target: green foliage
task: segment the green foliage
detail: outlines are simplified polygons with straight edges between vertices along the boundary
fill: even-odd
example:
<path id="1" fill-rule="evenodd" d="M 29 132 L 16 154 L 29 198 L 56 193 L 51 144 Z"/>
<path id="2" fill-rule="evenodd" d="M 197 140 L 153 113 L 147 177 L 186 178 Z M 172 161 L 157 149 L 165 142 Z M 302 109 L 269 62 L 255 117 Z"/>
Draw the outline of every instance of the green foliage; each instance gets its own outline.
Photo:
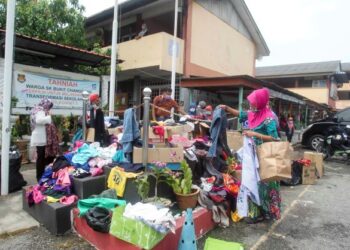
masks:
<path id="1" fill-rule="evenodd" d="M 28 115 L 20 115 L 19 117 L 12 128 L 11 133 L 12 141 L 15 139 L 21 138 L 24 135 L 29 135 L 31 131 L 30 124 L 30 116 Z"/>
<path id="2" fill-rule="evenodd" d="M 181 169 L 183 172 L 184 173 L 180 176 L 169 175 L 167 183 L 170 184 L 173 189 L 175 193 L 182 194 L 190 194 L 192 190 L 192 171 L 186 161 L 182 161 L 181 164 Z"/>
<path id="3" fill-rule="evenodd" d="M 144 200 L 149 197 L 148 196 L 150 189 L 150 185 L 148 181 L 149 174 L 145 174 L 140 176 L 136 179 L 137 191 L 142 200 Z"/>
<path id="4" fill-rule="evenodd" d="M 97 75 L 110 75 L 110 60 L 105 59 L 105 60 L 102 61 L 98 67 L 94 67 L 82 65 L 76 65 L 76 71 L 80 72 L 81 73 Z M 111 56 L 111 48 L 105 49 L 101 47 L 100 43 L 94 43 L 92 51 L 99 54 L 104 55 Z M 120 71 L 121 71 L 121 69 L 118 64 L 117 67 L 117 72 Z"/>
<path id="5" fill-rule="evenodd" d="M 17 33 L 55 42 L 87 49 L 88 44 L 85 38 L 84 22 L 85 18 L 83 15 L 85 8 L 79 4 L 79 0 L 16 0 L 16 13 L 15 28 Z M 0 27 L 5 30 L 6 24 L 6 6 L 7 0 L 0 0 Z"/>
<path id="6" fill-rule="evenodd" d="M 11 107 L 14 108 L 16 107 L 18 101 L 19 101 L 17 97 L 13 96 L 11 98 Z"/>

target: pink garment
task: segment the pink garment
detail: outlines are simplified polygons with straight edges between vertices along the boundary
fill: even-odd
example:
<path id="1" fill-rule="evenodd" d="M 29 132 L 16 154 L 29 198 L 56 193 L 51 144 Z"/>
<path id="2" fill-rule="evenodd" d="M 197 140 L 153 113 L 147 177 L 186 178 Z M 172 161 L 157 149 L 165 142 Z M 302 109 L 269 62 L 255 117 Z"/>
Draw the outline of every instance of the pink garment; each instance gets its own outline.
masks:
<path id="1" fill-rule="evenodd" d="M 91 177 L 92 176 L 97 176 L 102 175 L 104 171 L 103 170 L 102 168 L 98 167 L 92 167 L 94 168 L 90 168 Z"/>
<path id="2" fill-rule="evenodd" d="M 170 143 L 177 145 L 180 145 L 184 147 L 184 148 L 188 148 L 192 146 L 194 143 L 194 141 L 192 141 L 185 137 L 178 135 L 173 135 L 171 138 Z"/>
<path id="3" fill-rule="evenodd" d="M 66 186 L 70 186 L 71 184 L 71 183 L 68 170 L 70 169 L 68 168 L 63 168 L 65 169 L 61 169 L 55 174 L 54 172 L 53 176 L 54 178 L 57 177 L 56 185 Z"/>
<path id="4" fill-rule="evenodd" d="M 40 190 L 40 187 L 39 186 L 35 186 L 33 189 L 33 199 L 35 204 L 38 204 L 42 202 L 43 199 L 44 201 L 44 196 L 42 194 Z"/>
<path id="5" fill-rule="evenodd" d="M 110 159 L 106 160 L 102 158 L 98 157 L 95 158 L 91 158 L 93 159 L 89 160 L 88 165 L 89 165 L 91 169 L 92 168 L 96 167 L 101 168 L 108 165 L 108 164 L 112 163 L 112 160 Z"/>
<path id="6" fill-rule="evenodd" d="M 60 200 L 60 202 L 61 204 L 70 205 L 74 203 L 78 200 L 78 197 L 76 195 L 73 195 L 69 196 L 63 196 Z"/>
<path id="7" fill-rule="evenodd" d="M 74 144 L 74 146 L 73 151 L 77 151 L 84 143 L 84 141 L 80 140 L 78 142 L 77 140 Z"/>
<path id="8" fill-rule="evenodd" d="M 257 127 L 265 121 L 265 119 L 270 118 L 274 118 L 273 112 L 272 112 L 270 108 L 268 108 L 269 96 L 269 91 L 267 88 L 264 88 L 253 91 L 247 98 L 251 106 L 255 107 L 258 111 L 249 111 L 248 113 L 248 117 L 249 129 L 253 129 Z"/>

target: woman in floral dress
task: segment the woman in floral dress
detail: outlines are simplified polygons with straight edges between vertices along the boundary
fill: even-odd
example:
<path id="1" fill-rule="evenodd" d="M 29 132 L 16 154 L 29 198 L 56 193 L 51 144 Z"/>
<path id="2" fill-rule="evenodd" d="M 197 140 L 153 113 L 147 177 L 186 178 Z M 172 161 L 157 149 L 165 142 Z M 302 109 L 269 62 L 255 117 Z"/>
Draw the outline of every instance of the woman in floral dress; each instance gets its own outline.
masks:
<path id="1" fill-rule="evenodd" d="M 250 111 L 243 111 L 239 112 L 238 110 L 231 108 L 225 105 L 220 106 L 229 113 L 235 116 L 239 116 L 240 122 L 248 121 L 249 130 L 246 130 L 242 133 L 246 136 L 253 138 L 256 145 L 261 145 L 263 142 L 278 141 L 277 122 L 273 113 L 268 106 L 269 98 L 269 93 L 268 89 L 264 88 L 252 92 L 247 98 L 250 105 Z M 263 219 L 280 219 L 281 215 L 281 206 L 280 185 L 278 181 L 262 182 L 259 182 L 259 193 L 261 202 L 261 206 L 257 206 L 254 202 L 249 201 L 249 222 L 255 223 Z"/>

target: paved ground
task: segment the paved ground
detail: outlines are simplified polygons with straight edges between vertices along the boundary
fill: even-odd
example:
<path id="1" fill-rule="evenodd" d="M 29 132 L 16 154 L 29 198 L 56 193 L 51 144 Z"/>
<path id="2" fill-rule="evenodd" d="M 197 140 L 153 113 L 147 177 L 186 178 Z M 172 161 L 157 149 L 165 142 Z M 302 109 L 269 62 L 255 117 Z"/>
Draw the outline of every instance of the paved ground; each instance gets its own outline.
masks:
<path id="1" fill-rule="evenodd" d="M 240 242 L 244 244 L 246 249 L 259 249 L 263 250 L 284 249 L 350 249 L 350 201 L 348 191 L 350 188 L 350 166 L 338 163 L 326 164 L 326 175 L 313 186 L 308 186 L 284 187 L 282 191 L 282 196 L 284 204 L 282 220 L 272 223 L 266 222 L 254 225 L 250 225 L 243 223 L 234 224 L 225 229 L 216 229 L 207 236 L 224 240 Z M 72 233 L 59 237 L 51 236 L 44 228 L 40 227 L 31 230 L 13 235 L 5 235 L 0 238 L 0 249 L 93 249 L 89 244 Z M 198 241 L 198 249 L 203 249 L 206 237 Z"/>

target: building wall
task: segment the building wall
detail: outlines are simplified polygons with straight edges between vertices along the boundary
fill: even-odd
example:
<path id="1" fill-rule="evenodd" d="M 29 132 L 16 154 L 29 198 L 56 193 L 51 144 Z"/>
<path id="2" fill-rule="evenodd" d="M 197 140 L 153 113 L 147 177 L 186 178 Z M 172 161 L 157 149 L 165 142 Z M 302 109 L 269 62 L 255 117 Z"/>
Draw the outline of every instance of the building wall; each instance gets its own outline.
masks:
<path id="1" fill-rule="evenodd" d="M 339 110 L 350 107 L 350 100 L 337 100 L 336 103 L 336 109 Z"/>
<path id="2" fill-rule="evenodd" d="M 205 70 L 200 71 L 196 69 L 199 67 L 212 71 L 217 72 L 217 76 L 228 75 L 254 75 L 255 47 L 254 43 L 231 26 L 219 18 L 197 3 L 193 1 L 192 5 L 191 38 L 190 60 L 191 66 L 189 69 L 188 75 L 202 76 L 213 76 L 212 73 L 206 75 Z"/>
<path id="3" fill-rule="evenodd" d="M 327 88 L 288 88 L 289 91 L 296 93 L 312 100 L 318 103 L 327 104 L 328 106 L 329 100 L 329 89 Z"/>
<path id="4" fill-rule="evenodd" d="M 250 34 L 248 30 L 239 16 L 239 15 L 234 6 L 231 0 L 222 0 L 218 1 L 208 0 L 196 0 L 196 2 L 210 12 L 235 29 L 247 38 L 253 41 Z"/>
<path id="5" fill-rule="evenodd" d="M 155 66 L 162 70 L 171 71 L 172 59 L 171 55 L 172 51 L 172 42 L 173 38 L 171 35 L 164 32 L 158 33 L 146 36 L 138 40 L 132 40 L 118 44 L 118 54 L 119 58 L 125 61 L 119 65 L 123 71 L 142 68 L 153 67 Z M 177 39 L 177 46 L 178 50 L 177 55 L 177 65 L 176 72 L 182 74 L 183 72 L 183 59 L 184 41 L 181 39 Z"/>

